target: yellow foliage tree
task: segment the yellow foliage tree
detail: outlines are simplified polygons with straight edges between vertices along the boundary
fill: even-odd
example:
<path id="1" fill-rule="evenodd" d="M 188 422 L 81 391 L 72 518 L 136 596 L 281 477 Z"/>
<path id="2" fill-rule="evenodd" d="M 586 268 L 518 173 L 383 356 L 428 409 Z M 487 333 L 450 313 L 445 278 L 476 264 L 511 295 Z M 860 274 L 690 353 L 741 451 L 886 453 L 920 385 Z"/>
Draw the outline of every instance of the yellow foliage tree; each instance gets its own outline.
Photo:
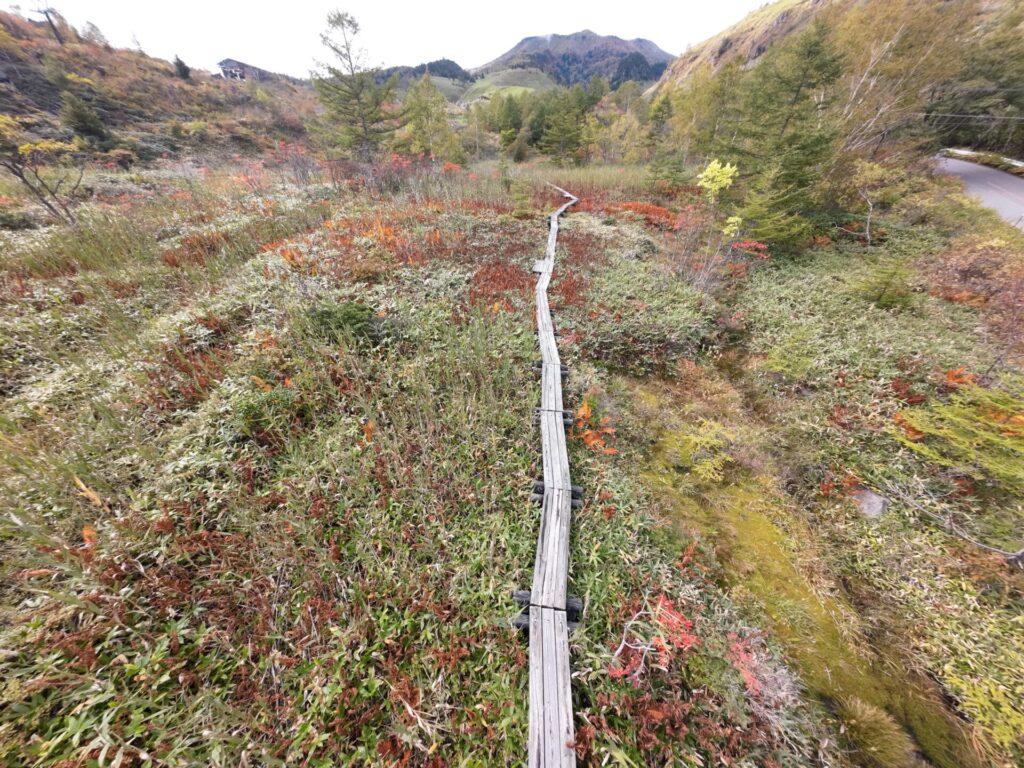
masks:
<path id="1" fill-rule="evenodd" d="M 79 164 L 72 169 L 67 164 L 75 157 L 75 147 L 70 144 L 50 139 L 37 140 L 28 135 L 15 119 L 5 115 L 0 115 L 0 166 L 20 182 L 41 205 L 57 218 L 73 224 L 76 220 L 70 205 L 83 177 L 84 165 Z M 53 168 L 59 169 L 54 174 Z"/>

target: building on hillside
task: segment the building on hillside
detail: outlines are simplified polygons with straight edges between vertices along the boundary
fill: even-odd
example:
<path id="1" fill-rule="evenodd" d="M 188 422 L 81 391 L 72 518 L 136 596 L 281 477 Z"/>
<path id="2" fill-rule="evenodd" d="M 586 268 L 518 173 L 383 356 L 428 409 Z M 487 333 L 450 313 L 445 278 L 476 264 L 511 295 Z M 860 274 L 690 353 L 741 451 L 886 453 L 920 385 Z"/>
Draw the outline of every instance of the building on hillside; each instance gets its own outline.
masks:
<path id="1" fill-rule="evenodd" d="M 257 67 L 229 58 L 221 61 L 218 64 L 223 78 L 231 80 L 263 80 L 268 73 Z"/>
<path id="2" fill-rule="evenodd" d="M 260 82 L 282 82 L 300 86 L 308 86 L 310 81 L 291 76 L 272 72 L 231 58 L 222 60 L 217 64 L 221 72 L 211 75 L 217 79 L 244 81 L 248 80 Z"/>

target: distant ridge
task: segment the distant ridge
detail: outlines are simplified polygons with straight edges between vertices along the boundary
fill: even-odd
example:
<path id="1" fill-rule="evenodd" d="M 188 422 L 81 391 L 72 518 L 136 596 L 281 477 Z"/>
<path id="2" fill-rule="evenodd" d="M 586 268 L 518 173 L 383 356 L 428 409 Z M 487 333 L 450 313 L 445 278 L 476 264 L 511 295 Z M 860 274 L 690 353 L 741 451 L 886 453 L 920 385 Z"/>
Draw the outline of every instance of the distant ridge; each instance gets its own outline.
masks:
<path id="1" fill-rule="evenodd" d="M 413 77 L 418 78 L 428 71 L 432 77 L 440 77 L 470 83 L 475 80 L 474 75 L 467 71 L 454 61 L 446 58 L 437 60 L 415 66 L 399 66 L 391 67 L 381 70 L 380 76 L 385 79 L 396 73 L 401 78 Z"/>
<path id="2" fill-rule="evenodd" d="M 562 85 L 572 85 L 585 82 L 595 75 L 607 78 L 615 86 L 625 80 L 653 80 L 659 77 L 673 57 L 648 39 L 625 40 L 615 36 L 598 35 L 589 29 L 566 35 L 553 34 L 525 38 L 499 58 L 471 71 L 480 76 L 503 70 L 532 68 L 540 70 Z"/>

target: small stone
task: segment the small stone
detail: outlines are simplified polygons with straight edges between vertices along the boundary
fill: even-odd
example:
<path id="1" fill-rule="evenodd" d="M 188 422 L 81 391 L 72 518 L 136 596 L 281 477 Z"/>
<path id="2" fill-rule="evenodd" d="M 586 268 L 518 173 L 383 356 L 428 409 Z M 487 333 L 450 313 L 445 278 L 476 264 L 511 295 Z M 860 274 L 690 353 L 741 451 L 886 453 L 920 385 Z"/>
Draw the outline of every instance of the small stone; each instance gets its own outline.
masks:
<path id="1" fill-rule="evenodd" d="M 866 518 L 875 519 L 881 517 L 886 510 L 890 501 L 886 498 L 869 490 L 864 489 L 854 492 L 860 513 Z"/>

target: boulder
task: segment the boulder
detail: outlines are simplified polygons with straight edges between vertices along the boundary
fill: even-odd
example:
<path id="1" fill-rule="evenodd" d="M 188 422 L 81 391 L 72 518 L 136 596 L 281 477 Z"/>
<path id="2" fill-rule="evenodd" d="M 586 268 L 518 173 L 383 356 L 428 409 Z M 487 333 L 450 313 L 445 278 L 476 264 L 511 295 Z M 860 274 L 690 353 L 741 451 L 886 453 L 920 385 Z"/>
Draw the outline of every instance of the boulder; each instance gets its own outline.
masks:
<path id="1" fill-rule="evenodd" d="M 881 517 L 885 512 L 889 504 L 889 500 L 885 497 L 866 489 L 862 489 L 855 492 L 854 495 L 861 515 L 867 518 L 874 519 Z"/>

